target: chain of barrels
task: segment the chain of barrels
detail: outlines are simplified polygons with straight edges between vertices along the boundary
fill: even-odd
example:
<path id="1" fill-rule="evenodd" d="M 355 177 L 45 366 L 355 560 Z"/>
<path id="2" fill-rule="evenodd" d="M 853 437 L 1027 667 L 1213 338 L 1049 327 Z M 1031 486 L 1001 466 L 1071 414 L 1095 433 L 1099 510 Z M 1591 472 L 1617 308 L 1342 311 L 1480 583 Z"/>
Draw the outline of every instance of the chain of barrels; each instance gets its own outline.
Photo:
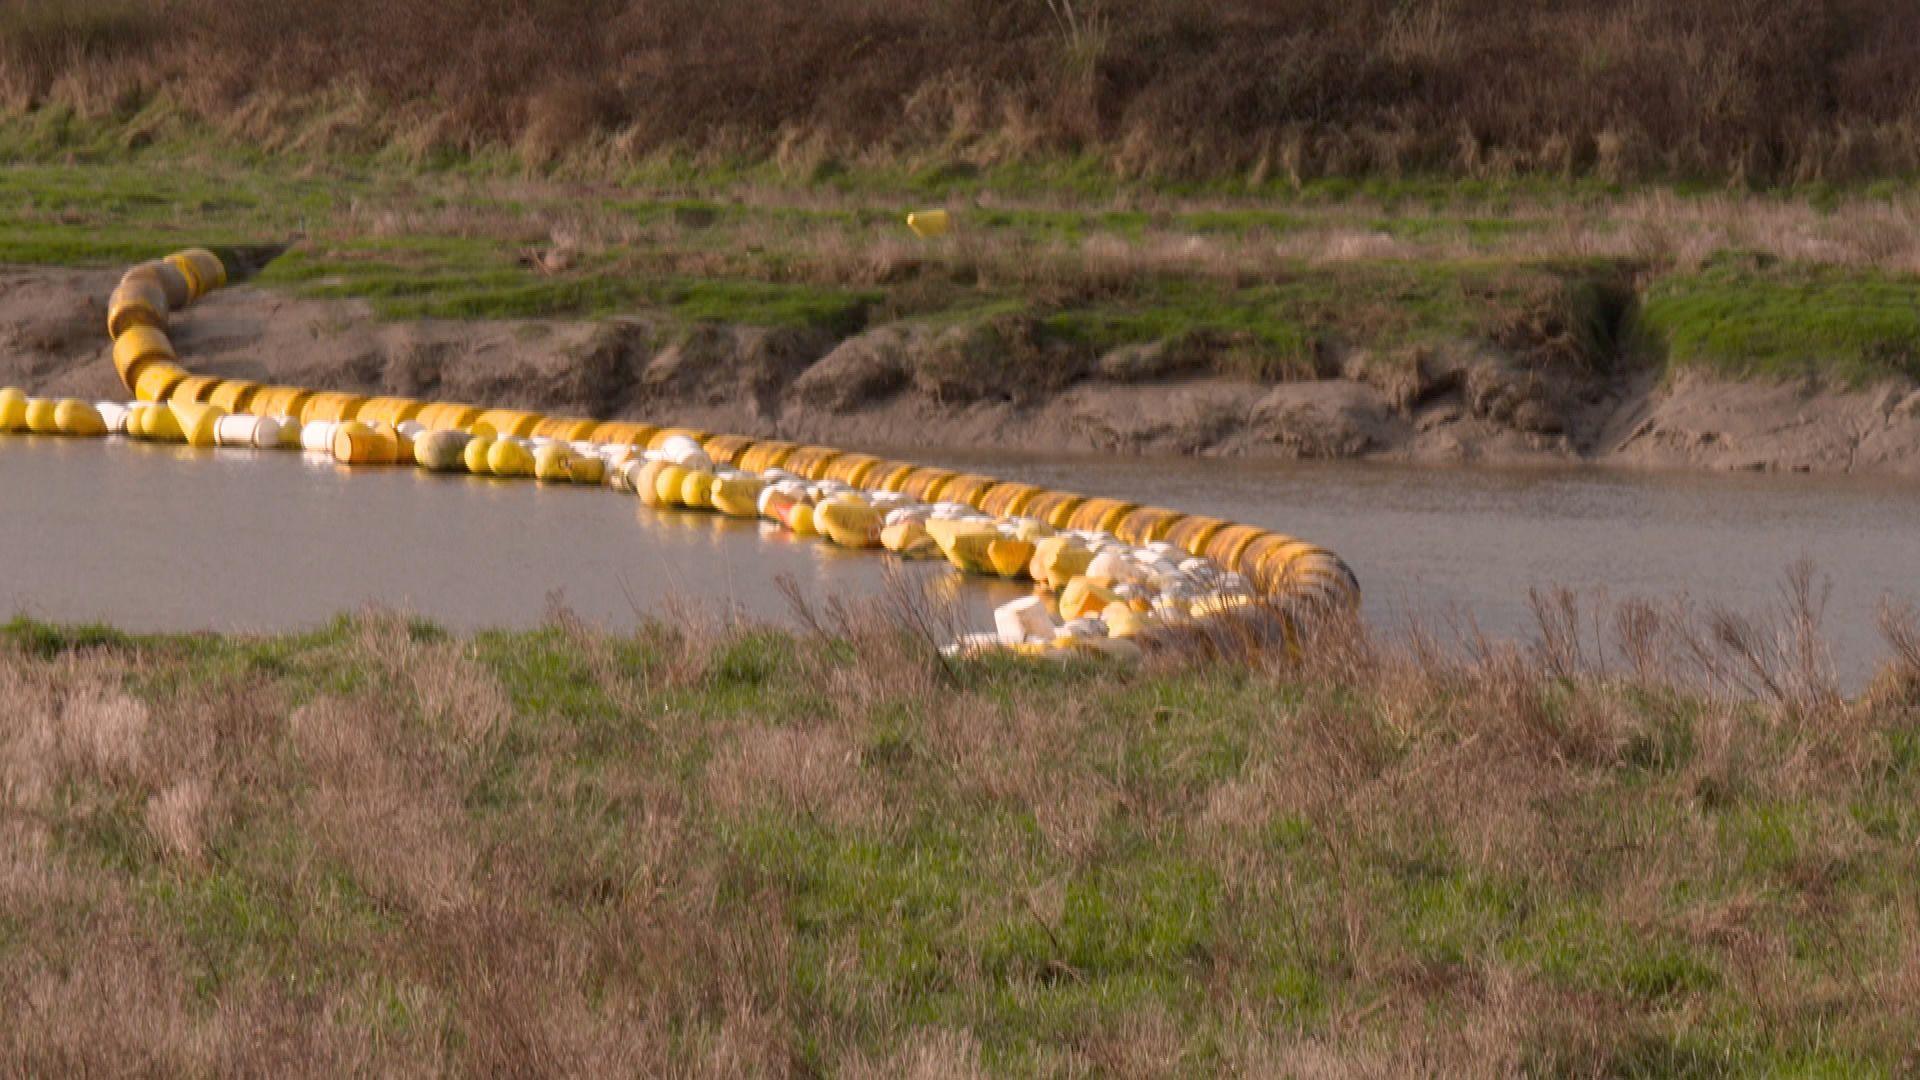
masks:
<path id="1" fill-rule="evenodd" d="M 1130 639 L 1157 623 L 1202 619 L 1256 605 L 1262 596 L 1299 602 L 1310 609 L 1356 607 L 1359 585 L 1345 562 L 1323 548 L 1253 526 L 809 445 L 637 423 L 550 417 L 527 411 L 310 390 L 192 374 L 182 367 L 167 335 L 170 317 L 227 283 L 227 270 L 215 253 L 195 249 L 131 268 L 109 299 L 108 320 L 116 371 L 137 400 L 131 403 L 31 400 L 16 390 L 0 390 L 0 430 L 83 436 L 117 435 L 209 446 L 308 450 L 350 465 L 414 464 L 430 470 L 608 486 L 637 495 L 651 507 L 703 510 L 772 521 L 796 533 L 856 548 L 882 548 L 904 557 L 944 558 L 965 572 L 1036 581 L 1040 594 L 997 611 L 995 632 L 958 642 L 960 648 L 1013 647 L 1042 652 L 1077 646 L 1132 654 Z"/>

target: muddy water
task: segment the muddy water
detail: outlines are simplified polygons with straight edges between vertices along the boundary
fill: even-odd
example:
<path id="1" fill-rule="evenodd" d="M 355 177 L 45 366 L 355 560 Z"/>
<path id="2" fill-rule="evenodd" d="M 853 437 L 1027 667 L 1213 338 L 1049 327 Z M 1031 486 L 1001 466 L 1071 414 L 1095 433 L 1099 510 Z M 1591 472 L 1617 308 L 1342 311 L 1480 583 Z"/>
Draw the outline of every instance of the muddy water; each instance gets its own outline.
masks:
<path id="1" fill-rule="evenodd" d="M 0 439 L 0 616 L 107 621 L 133 630 L 282 630 L 306 627 L 371 603 L 425 615 L 457 629 L 538 624 L 556 601 L 592 621 L 620 625 L 679 606 L 783 620 L 791 611 L 774 582 L 786 575 L 810 598 L 881 595 L 887 559 L 792 539 L 762 526 L 704 515 L 654 513 L 627 496 L 396 470 L 347 470 L 285 454 L 208 453 L 146 444 Z M 1243 520 L 1315 540 L 1344 554 L 1362 577 L 1370 619 L 1383 627 L 1474 625 L 1493 636 L 1531 636 L 1527 589 L 1556 583 L 1613 597 L 1690 598 L 1752 611 L 1776 601 L 1785 568 L 1807 555 L 1834 584 L 1826 628 L 1847 681 L 1861 683 L 1882 654 L 1873 614 L 1884 597 L 1920 601 L 1920 489 L 1910 484 L 1792 476 L 1668 475 L 1596 470 L 1448 471 L 1366 465 L 1296 466 L 1190 461 L 975 459 L 956 460 L 1008 477 Z M 975 585 L 960 591 L 964 618 L 985 626 L 991 605 L 1022 592 L 1016 585 Z"/>
<path id="2" fill-rule="evenodd" d="M 1014 479 L 1083 491 L 1121 492 L 1132 499 L 1248 522 L 1312 540 L 1341 553 L 1360 574 L 1369 621 L 1395 630 L 1417 625 L 1445 636 L 1478 631 L 1503 638 L 1536 638 L 1528 592 L 1535 587 L 1565 586 L 1580 592 L 1589 610 L 1631 598 L 1721 607 L 1755 616 L 1779 606 L 1787 573 L 1796 560 L 1810 559 L 1820 580 L 1831 587 L 1823 627 L 1841 677 L 1853 687 L 1863 685 L 1885 654 L 1877 614 L 1884 601 L 1920 603 L 1920 485 L 1896 480 L 1801 475 L 1666 473 L 1589 467 L 1467 470 L 1342 463 L 1307 465 L 1179 460 L 1012 460 L 980 456 L 953 461 Z"/>

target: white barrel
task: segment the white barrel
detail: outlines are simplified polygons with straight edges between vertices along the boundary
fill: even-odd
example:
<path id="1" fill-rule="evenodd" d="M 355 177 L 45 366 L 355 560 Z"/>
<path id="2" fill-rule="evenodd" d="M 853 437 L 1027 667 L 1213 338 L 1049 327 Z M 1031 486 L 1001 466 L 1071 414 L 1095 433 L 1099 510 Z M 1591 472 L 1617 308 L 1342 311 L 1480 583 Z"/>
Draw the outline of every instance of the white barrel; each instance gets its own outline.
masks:
<path id="1" fill-rule="evenodd" d="M 339 422 L 329 421 L 316 421 L 303 425 L 301 432 L 301 448 L 306 452 L 331 456 L 334 435 L 339 426 Z"/>
<path id="2" fill-rule="evenodd" d="M 406 420 L 397 425 L 395 429 L 398 434 L 408 439 L 416 440 L 427 431 L 426 427 L 417 420 Z"/>
<path id="3" fill-rule="evenodd" d="M 277 449 L 281 445 L 284 425 L 278 417 L 254 417 L 255 422 L 253 446 L 258 449 Z"/>
<path id="4" fill-rule="evenodd" d="M 216 446 L 250 448 L 255 446 L 259 418 L 248 414 L 232 414 L 215 419 L 214 431 Z"/>
<path id="5" fill-rule="evenodd" d="M 105 401 L 95 403 L 95 408 L 99 413 L 109 433 L 123 436 L 127 431 L 126 421 L 130 410 L 126 404 Z"/>
<path id="6" fill-rule="evenodd" d="M 663 441 L 660 451 L 667 460 L 684 468 L 712 470 L 714 463 L 699 443 L 688 437 L 675 435 Z"/>

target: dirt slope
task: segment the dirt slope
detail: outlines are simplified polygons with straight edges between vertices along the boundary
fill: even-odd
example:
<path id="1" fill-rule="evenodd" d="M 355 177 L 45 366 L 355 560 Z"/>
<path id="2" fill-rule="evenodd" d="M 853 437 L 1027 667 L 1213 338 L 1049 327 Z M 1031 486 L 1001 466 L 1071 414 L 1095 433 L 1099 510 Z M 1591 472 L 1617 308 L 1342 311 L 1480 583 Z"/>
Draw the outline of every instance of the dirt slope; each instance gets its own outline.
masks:
<path id="1" fill-rule="evenodd" d="M 1862 392 L 1828 391 L 1806 383 L 1734 383 L 1698 376 L 1577 379 L 1511 369 L 1490 356 L 1426 356 L 1410 370 L 1352 357 L 1337 378 L 1273 385 L 1209 378 L 1153 378 L 1150 357 L 1108 356 L 1090 372 L 1050 370 L 1047 355 L 978 358 L 939 333 L 908 325 L 883 326 L 838 343 L 817 333 L 712 325 L 685 332 L 639 318 L 606 322 L 377 322 L 361 303 L 306 301 L 243 286 L 217 295 L 179 321 L 175 341 L 193 370 L 260 381 L 457 400 L 610 418 L 637 418 L 753 434 L 888 449 L 992 446 L 1009 450 L 1314 458 L 1373 458 L 1438 463 L 1598 462 L 1636 466 L 1920 474 L 1920 387 L 1893 383 Z M 108 359 L 102 310 L 116 275 L 106 270 L 0 269 L 0 382 L 42 394 L 123 398 Z"/>

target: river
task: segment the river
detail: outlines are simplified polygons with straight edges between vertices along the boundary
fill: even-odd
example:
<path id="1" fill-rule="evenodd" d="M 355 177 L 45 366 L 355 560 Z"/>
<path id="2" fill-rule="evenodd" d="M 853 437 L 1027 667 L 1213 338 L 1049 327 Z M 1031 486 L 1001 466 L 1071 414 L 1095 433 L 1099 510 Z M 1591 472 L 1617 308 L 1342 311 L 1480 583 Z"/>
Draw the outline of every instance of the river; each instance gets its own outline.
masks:
<path id="1" fill-rule="evenodd" d="M 371 603 L 429 617 L 456 629 L 538 624 L 557 602 L 588 620 L 616 627 L 678 611 L 736 611 L 753 618 L 790 619 L 792 609 L 774 582 L 789 576 L 811 600 L 880 594 L 888 559 L 788 537 L 769 527 L 702 514 L 652 512 L 630 496 L 399 470 L 351 470 L 289 454 L 199 451 L 140 442 L 0 438 L 0 612 L 63 621 L 104 621 L 133 631 L 279 631 L 301 629 Z M 946 455 L 940 463 L 971 466 L 1004 477 L 1246 521 L 1316 541 L 1341 553 L 1361 576 L 1369 621 L 1391 634 L 1416 624 L 1449 633 L 1470 626 L 1495 637 L 1532 637 L 1529 588 L 1564 584 L 1596 600 L 1680 598 L 1752 612 L 1777 602 L 1788 566 L 1805 556 L 1833 586 L 1825 629 L 1843 680 L 1860 686 L 1883 654 L 1876 613 L 1884 600 L 1920 601 L 1920 488 L 1894 481 L 1806 475 L 1664 474 L 1591 468 L 1488 470 L 1196 460 L 1047 459 Z M 962 620 L 984 627 L 992 605 L 1025 592 L 1014 584 L 979 583 L 958 591 Z"/>

